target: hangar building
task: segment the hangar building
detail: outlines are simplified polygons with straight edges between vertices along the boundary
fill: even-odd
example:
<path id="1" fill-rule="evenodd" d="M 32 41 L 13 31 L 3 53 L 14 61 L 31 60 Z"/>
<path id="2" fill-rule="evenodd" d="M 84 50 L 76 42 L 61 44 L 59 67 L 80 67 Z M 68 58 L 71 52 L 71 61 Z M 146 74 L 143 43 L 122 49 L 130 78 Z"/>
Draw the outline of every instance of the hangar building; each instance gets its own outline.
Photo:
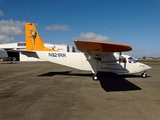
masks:
<path id="1" fill-rule="evenodd" d="M 7 50 L 8 55 L 10 58 L 14 58 L 14 60 L 19 61 L 44 61 L 42 60 L 41 60 L 37 58 L 32 57 L 28 57 L 28 56 L 23 54 L 20 52 L 14 52 L 11 50 L 25 50 L 26 48 L 26 43 L 24 42 L 19 42 L 17 43 L 12 43 L 0 44 L 0 48 Z M 74 48 L 73 46 L 61 45 L 57 44 L 53 44 L 45 43 L 44 46 L 49 48 L 53 48 L 61 52 L 74 52 Z M 31 52 L 30 54 L 32 54 Z"/>

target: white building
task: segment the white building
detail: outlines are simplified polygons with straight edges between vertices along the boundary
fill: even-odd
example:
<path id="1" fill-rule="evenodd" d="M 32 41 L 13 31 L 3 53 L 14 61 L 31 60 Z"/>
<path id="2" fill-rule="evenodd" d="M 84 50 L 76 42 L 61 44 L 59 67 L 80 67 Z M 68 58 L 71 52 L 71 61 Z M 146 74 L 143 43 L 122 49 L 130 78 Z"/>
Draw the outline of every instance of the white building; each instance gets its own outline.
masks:
<path id="1" fill-rule="evenodd" d="M 7 50 L 9 52 L 7 52 L 9 57 L 15 57 L 17 61 L 43 61 L 37 58 L 31 57 L 28 56 L 32 56 L 32 53 L 26 53 L 31 55 L 25 55 L 20 52 L 14 52 L 9 50 L 26 50 L 26 43 L 24 42 L 17 42 L 19 43 L 14 43 L 0 44 L 0 48 Z M 74 47 L 72 46 L 63 45 L 53 44 L 45 43 L 44 46 L 48 48 L 53 48 L 61 52 L 74 52 Z"/>

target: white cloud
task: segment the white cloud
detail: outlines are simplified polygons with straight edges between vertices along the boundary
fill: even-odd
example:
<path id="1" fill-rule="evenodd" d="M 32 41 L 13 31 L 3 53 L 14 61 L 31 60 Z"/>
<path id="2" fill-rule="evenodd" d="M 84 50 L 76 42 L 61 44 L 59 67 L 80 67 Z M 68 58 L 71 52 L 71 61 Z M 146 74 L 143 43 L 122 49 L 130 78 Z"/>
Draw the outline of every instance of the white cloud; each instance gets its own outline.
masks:
<path id="1" fill-rule="evenodd" d="M 103 30 L 108 30 L 108 28 L 103 28 Z"/>
<path id="2" fill-rule="evenodd" d="M 6 43 L 14 41 L 14 38 L 12 37 L 9 36 L 18 35 L 23 35 L 24 31 L 24 22 L 17 21 L 13 21 L 12 19 L 10 20 L 0 20 L 0 43 Z"/>
<path id="3" fill-rule="evenodd" d="M 77 40 L 79 38 L 77 37 L 73 37 L 72 40 Z"/>
<path id="4" fill-rule="evenodd" d="M 44 29 L 49 30 L 58 30 L 63 31 L 70 30 L 69 26 L 65 25 L 58 25 L 54 24 L 50 26 L 48 26 Z"/>
<path id="5" fill-rule="evenodd" d="M 10 20 L 0 20 L 0 27 L 1 25 L 0 30 L 0 34 L 11 35 L 22 35 L 23 33 L 24 26 L 24 22 L 17 21 L 13 21 L 12 19 Z"/>
<path id="6" fill-rule="evenodd" d="M 11 10 L 14 10 L 15 8 L 16 7 L 12 7 Z"/>
<path id="7" fill-rule="evenodd" d="M 90 40 L 103 41 L 111 40 L 112 39 L 106 36 L 103 36 L 99 34 L 97 34 L 93 32 L 89 32 L 85 33 L 86 32 L 81 32 L 80 35 L 81 38 L 84 38 Z"/>
<path id="8" fill-rule="evenodd" d="M 0 16 L 5 16 L 5 13 L 4 15 L 3 11 L 0 10 Z"/>
<path id="9" fill-rule="evenodd" d="M 0 43 L 7 43 L 15 41 L 14 40 L 14 38 L 13 37 L 9 37 L 5 35 L 0 35 Z"/>

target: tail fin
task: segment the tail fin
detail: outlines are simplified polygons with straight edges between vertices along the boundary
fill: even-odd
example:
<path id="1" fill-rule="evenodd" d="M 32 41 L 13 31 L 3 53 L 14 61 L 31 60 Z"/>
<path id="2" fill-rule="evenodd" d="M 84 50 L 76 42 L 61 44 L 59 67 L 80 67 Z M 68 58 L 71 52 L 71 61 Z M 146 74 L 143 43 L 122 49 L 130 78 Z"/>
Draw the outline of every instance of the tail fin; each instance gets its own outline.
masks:
<path id="1" fill-rule="evenodd" d="M 54 50 L 49 48 L 44 47 L 44 45 L 40 37 L 40 35 L 39 35 L 37 30 L 34 24 L 32 23 L 25 23 L 25 29 L 26 43 L 26 50 L 31 50 L 46 51 L 56 51 L 58 50 Z"/>

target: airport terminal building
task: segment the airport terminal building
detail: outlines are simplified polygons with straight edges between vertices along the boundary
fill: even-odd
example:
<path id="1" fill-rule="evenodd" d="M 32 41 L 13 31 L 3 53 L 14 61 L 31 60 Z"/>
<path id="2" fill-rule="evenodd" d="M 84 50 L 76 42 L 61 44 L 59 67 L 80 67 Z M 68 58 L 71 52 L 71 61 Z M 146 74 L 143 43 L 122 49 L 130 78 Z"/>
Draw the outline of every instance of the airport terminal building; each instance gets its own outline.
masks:
<path id="1" fill-rule="evenodd" d="M 14 58 L 15 61 L 44 61 L 37 58 L 32 57 L 28 57 L 28 56 L 23 54 L 20 52 L 14 52 L 11 50 L 26 50 L 26 43 L 24 42 L 19 42 L 15 43 L 12 43 L 0 44 L 0 48 L 5 49 L 7 51 L 8 55 L 10 58 Z M 44 46 L 52 49 L 55 49 L 61 52 L 74 52 L 74 50 L 75 50 L 73 46 L 61 45 L 57 44 L 53 44 L 45 43 Z M 33 53 L 29 53 L 27 54 L 32 54 Z M 29 55 L 31 56 L 33 55 Z"/>

